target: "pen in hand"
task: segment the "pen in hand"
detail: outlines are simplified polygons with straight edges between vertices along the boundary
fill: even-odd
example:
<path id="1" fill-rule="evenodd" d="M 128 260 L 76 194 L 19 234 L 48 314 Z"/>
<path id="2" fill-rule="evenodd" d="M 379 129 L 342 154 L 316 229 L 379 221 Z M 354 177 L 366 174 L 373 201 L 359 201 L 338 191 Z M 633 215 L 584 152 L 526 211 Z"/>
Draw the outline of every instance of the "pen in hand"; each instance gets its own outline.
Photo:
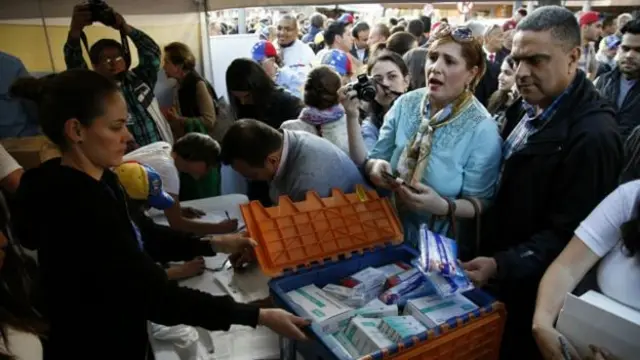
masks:
<path id="1" fill-rule="evenodd" d="M 231 220 L 229 215 L 228 211 L 225 211 L 225 213 L 227 220 Z"/>

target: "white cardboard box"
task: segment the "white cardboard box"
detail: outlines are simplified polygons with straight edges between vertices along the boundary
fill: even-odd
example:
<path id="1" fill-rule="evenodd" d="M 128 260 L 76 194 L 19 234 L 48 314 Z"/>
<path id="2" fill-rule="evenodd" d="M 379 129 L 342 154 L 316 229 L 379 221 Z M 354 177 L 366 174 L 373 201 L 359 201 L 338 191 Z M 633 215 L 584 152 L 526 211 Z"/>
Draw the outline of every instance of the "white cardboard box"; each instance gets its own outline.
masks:
<path id="1" fill-rule="evenodd" d="M 633 360 L 640 359 L 640 312 L 607 297 L 594 291 L 590 291 L 578 297 L 568 293 L 563 308 L 560 313 L 556 326 L 557 330 L 569 339 L 571 343 L 583 357 L 591 355 L 588 345 L 593 345 L 607 349 L 618 360 Z"/>
<path id="2" fill-rule="evenodd" d="M 359 353 L 364 355 L 372 353 L 380 349 L 392 346 L 394 343 L 389 339 L 380 331 L 379 326 L 382 320 L 370 318 L 354 317 L 349 324 L 344 333 L 346 337 L 353 345 Z"/>
<path id="3" fill-rule="evenodd" d="M 390 339 L 395 342 L 400 342 L 427 331 L 427 328 L 413 316 L 391 316 L 382 318 L 382 321 L 379 327 L 382 332 Z"/>
<path id="4" fill-rule="evenodd" d="M 434 328 L 444 323 L 452 318 L 466 314 L 478 308 L 474 303 L 461 294 L 455 294 L 454 296 L 443 298 L 436 296 L 430 296 L 409 300 L 405 308 L 405 315 L 412 315 L 419 321 L 428 328 Z"/>
<path id="5" fill-rule="evenodd" d="M 304 313 L 303 316 L 307 316 L 314 322 L 318 323 L 324 333 L 334 333 L 341 330 L 347 324 L 352 312 L 352 308 L 342 303 L 319 288 L 312 284 L 286 293 L 294 303 L 301 307 Z"/>

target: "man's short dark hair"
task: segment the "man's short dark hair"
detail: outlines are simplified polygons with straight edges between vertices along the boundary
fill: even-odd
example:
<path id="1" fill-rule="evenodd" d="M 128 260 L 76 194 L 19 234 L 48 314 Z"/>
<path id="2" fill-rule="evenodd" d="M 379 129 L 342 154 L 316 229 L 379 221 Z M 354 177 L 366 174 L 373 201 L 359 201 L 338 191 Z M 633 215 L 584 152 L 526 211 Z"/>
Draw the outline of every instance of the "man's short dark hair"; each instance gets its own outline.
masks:
<path id="1" fill-rule="evenodd" d="M 234 160 L 241 160 L 254 167 L 263 167 L 268 156 L 282 147 L 283 141 L 282 135 L 279 131 L 264 123 L 253 119 L 242 119 L 233 123 L 227 131 L 222 141 L 222 146 L 221 159 L 224 164 L 228 165 L 232 164 Z"/>
<path id="2" fill-rule="evenodd" d="M 407 31 L 417 38 L 420 38 L 424 33 L 424 25 L 421 20 L 418 19 L 414 19 L 409 22 L 407 27 Z"/>
<path id="3" fill-rule="evenodd" d="M 362 21 L 357 23 L 356 24 L 352 30 L 352 34 L 354 38 L 358 38 L 358 34 L 365 31 L 369 31 L 370 30 L 370 26 L 366 22 Z"/>
<path id="4" fill-rule="evenodd" d="M 620 29 L 620 33 L 624 35 L 624 34 L 629 33 L 635 35 L 640 35 L 640 18 L 636 18 L 629 21 Z"/>
<path id="5" fill-rule="evenodd" d="M 385 24 L 384 23 L 380 23 L 376 25 L 375 24 L 375 28 L 379 33 L 382 36 L 386 39 L 387 39 L 391 36 L 391 32 L 389 27 Z"/>
<path id="6" fill-rule="evenodd" d="M 602 24 L 603 28 L 605 28 L 613 25 L 616 23 L 617 17 L 615 16 L 610 15 L 605 17 L 604 18 Z"/>
<path id="7" fill-rule="evenodd" d="M 329 46 L 333 45 L 337 36 L 343 37 L 346 31 L 346 25 L 341 22 L 337 21 L 328 26 L 324 33 L 324 37 L 325 43 Z"/>
<path id="8" fill-rule="evenodd" d="M 429 33 L 431 30 L 431 18 L 427 16 L 423 15 L 422 14 L 419 18 L 422 22 L 424 26 L 424 28 L 423 32 L 425 33 Z"/>
<path id="9" fill-rule="evenodd" d="M 208 166 L 215 166 L 219 163 L 219 159 L 221 151 L 220 146 L 217 141 L 207 135 L 199 133 L 188 133 L 177 140 L 173 146 L 172 151 L 186 161 L 199 162 L 203 162 Z"/>
<path id="10" fill-rule="evenodd" d="M 553 38 L 562 43 L 564 48 L 568 50 L 581 46 L 581 33 L 578 21 L 573 13 L 564 7 L 558 6 L 543 6 L 535 10 L 519 22 L 516 28 L 517 31 L 530 31 L 537 32 L 550 31 Z"/>
<path id="11" fill-rule="evenodd" d="M 115 48 L 119 50 L 122 55 L 123 51 L 123 47 L 118 41 L 111 39 L 101 39 L 92 45 L 89 51 L 89 57 L 92 64 L 99 64 L 101 59 L 100 60 L 100 56 L 105 49 L 110 48 Z"/>
<path id="12" fill-rule="evenodd" d="M 324 27 L 325 17 L 325 16 L 319 13 L 314 13 L 310 18 L 310 24 L 315 27 L 320 29 Z"/>
<path id="13" fill-rule="evenodd" d="M 520 8 L 516 11 L 520 16 L 525 17 L 528 15 L 528 11 L 524 8 Z"/>

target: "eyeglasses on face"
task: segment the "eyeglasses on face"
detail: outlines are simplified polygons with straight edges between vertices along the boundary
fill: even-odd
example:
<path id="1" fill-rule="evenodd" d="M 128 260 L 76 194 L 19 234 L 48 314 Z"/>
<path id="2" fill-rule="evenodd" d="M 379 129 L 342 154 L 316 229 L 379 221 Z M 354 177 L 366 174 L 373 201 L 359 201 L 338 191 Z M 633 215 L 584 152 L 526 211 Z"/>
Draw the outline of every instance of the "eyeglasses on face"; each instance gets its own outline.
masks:
<path id="1" fill-rule="evenodd" d="M 101 60 L 100 62 L 104 65 L 110 65 L 114 64 L 114 65 L 124 61 L 124 58 L 121 56 L 118 56 L 114 57 L 106 57 L 102 59 Z"/>

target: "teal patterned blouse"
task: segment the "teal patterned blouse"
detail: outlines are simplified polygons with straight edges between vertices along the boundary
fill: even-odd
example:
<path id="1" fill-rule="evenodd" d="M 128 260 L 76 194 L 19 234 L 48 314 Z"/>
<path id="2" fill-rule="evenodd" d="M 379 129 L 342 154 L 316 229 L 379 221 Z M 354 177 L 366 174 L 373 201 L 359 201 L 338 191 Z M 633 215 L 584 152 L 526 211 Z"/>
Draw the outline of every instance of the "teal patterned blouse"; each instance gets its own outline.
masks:
<path id="1" fill-rule="evenodd" d="M 485 203 L 489 203 L 495 193 L 501 165 L 502 153 L 502 141 L 496 124 L 482 104 L 474 97 L 471 104 L 458 113 L 448 124 L 434 131 L 432 151 L 422 178 L 422 183 L 432 188 L 443 197 L 455 199 L 465 196 L 478 198 Z M 421 103 L 426 93 L 425 88 L 412 91 L 398 98 L 386 115 L 377 143 L 369 154 L 369 158 L 388 160 L 393 170 L 397 169 L 400 155 L 419 127 L 422 118 Z M 428 223 L 432 214 L 411 212 L 400 208 L 400 216 L 405 232 L 405 240 L 414 243 L 421 223 Z M 432 230 L 445 235 L 450 225 L 445 221 L 436 221 Z"/>

